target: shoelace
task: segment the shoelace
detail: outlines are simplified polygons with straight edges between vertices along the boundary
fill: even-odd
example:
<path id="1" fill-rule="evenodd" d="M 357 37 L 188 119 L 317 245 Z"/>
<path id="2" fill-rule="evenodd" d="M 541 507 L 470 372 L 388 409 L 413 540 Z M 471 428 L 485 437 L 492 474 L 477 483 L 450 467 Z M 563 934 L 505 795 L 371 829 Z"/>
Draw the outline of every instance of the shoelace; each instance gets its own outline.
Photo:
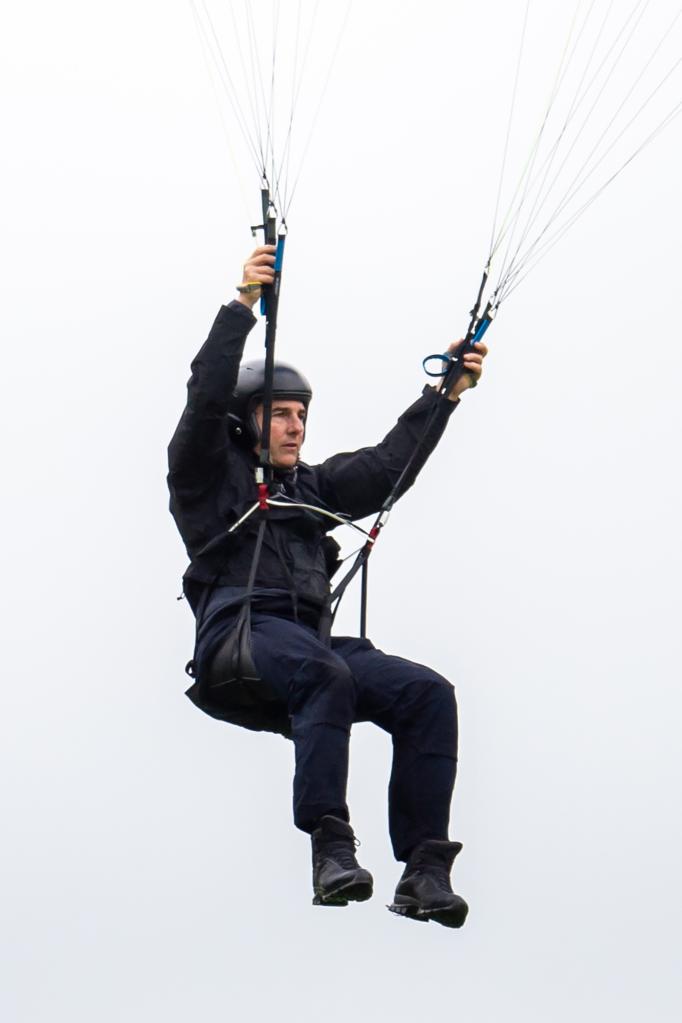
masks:
<path id="1" fill-rule="evenodd" d="M 429 876 L 436 884 L 440 890 L 449 894 L 453 894 L 449 872 L 446 868 L 435 864 L 421 864 L 417 869 L 422 875 Z"/>
<path id="2" fill-rule="evenodd" d="M 432 871 L 438 886 L 443 892 L 452 893 L 452 891 L 449 873 L 445 868 L 437 868 Z"/>
<path id="3" fill-rule="evenodd" d="M 346 842 L 337 842 L 329 843 L 324 851 L 327 855 L 345 869 L 358 869 L 359 865 L 355 855 L 355 850 L 360 844 L 358 840 L 354 838 L 352 847 Z"/>

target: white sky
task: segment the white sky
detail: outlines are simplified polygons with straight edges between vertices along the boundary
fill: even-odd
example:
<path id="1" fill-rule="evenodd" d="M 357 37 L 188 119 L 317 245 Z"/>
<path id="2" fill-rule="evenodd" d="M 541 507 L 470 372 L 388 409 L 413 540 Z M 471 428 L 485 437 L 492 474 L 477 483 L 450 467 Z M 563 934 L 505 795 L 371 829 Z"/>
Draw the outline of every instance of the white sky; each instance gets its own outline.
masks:
<path id="1" fill-rule="evenodd" d="M 680 120 L 627 170 L 505 305 L 491 333 L 485 381 L 461 404 L 437 455 L 398 508 L 373 557 L 370 632 L 378 646 L 436 666 L 457 685 L 463 739 L 452 831 L 465 844 L 453 878 L 473 909 L 462 932 L 415 926 L 385 912 L 400 870 L 389 854 L 385 801 L 391 743 L 367 724 L 353 733 L 350 803 L 363 859 L 377 879 L 373 902 L 336 912 L 311 908 L 309 841 L 290 825 L 291 746 L 277 737 L 246 733 L 203 717 L 183 697 L 193 629 L 188 607 L 174 602 L 186 558 L 166 509 L 165 448 L 181 410 L 189 365 L 253 243 L 186 2 L 38 2 L 5 10 L 0 27 L 3 143 L 1 203 L 5 562 L 2 617 L 7 629 L 2 729 L 2 1018 L 14 1023 L 263 1020 L 458 1018 L 466 1023 L 679 1020 L 679 885 L 680 555 L 678 257 Z M 307 460 L 377 440 L 422 387 L 420 359 L 462 333 L 486 253 L 523 3 L 364 2 L 355 6 L 291 212 L 278 352 L 304 368 L 315 384 Z M 546 61 L 569 5 L 551 0 L 529 39 L 524 109 L 546 94 Z M 654 0 L 651 19 L 664 27 L 678 5 Z M 357 609 L 350 600 L 341 626 L 354 631 Z M 679 27 L 660 69 L 680 53 Z M 678 73 L 668 105 L 681 98 Z"/>

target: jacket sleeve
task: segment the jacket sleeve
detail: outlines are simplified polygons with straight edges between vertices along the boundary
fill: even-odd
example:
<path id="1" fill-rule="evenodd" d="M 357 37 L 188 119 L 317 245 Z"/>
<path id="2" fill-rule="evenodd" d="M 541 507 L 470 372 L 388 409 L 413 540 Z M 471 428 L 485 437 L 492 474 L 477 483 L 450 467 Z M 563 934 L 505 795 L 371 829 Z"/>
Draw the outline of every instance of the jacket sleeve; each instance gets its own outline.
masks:
<path id="1" fill-rule="evenodd" d="M 192 508 L 196 510 L 207 496 L 215 492 L 216 482 L 226 469 L 232 443 L 229 436 L 227 417 L 230 397 L 235 386 L 246 339 L 257 318 L 243 305 L 235 301 L 221 308 L 206 341 L 191 364 L 187 403 L 170 443 L 168 451 L 169 468 L 168 482 L 171 498 L 170 506 L 186 545 L 190 549 L 203 538 L 194 535 Z M 202 525 L 208 526 L 203 509 Z"/>
<path id="2" fill-rule="evenodd" d="M 320 496 L 329 506 L 356 519 L 378 513 L 418 446 L 419 451 L 400 487 L 399 497 L 413 484 L 419 472 L 436 446 L 445 429 L 450 416 L 458 404 L 440 396 L 435 390 L 427 385 L 420 398 L 401 415 L 396 424 L 378 445 L 361 449 L 355 452 L 336 454 L 315 468 Z"/>

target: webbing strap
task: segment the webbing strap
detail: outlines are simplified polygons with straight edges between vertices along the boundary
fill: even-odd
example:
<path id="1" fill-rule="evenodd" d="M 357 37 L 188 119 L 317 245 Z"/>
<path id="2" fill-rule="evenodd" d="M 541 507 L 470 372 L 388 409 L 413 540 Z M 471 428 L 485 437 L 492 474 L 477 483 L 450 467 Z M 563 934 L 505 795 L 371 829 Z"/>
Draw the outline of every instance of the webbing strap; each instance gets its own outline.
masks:
<path id="1" fill-rule="evenodd" d="M 342 597 L 349 584 L 358 572 L 362 569 L 361 586 L 360 636 L 366 638 L 367 607 L 368 593 L 368 559 L 382 527 L 383 510 L 379 517 L 369 532 L 367 541 L 358 553 L 350 569 L 335 588 L 330 597 L 330 606 L 334 605 L 330 617 L 330 628 L 334 621 Z"/>
<path id="2" fill-rule="evenodd" d="M 267 522 L 264 514 L 259 524 L 259 526 L 248 581 L 243 603 L 250 606 L 254 588 L 257 571 L 259 564 Z"/>
<path id="3" fill-rule="evenodd" d="M 266 320 L 265 343 L 265 358 L 262 425 L 261 438 L 260 464 L 263 469 L 266 482 L 270 482 L 272 471 L 270 460 L 270 438 L 275 358 L 275 345 L 277 325 L 277 312 L 279 296 L 279 281 L 276 269 L 273 284 L 262 287 L 261 308 Z M 267 245 L 277 244 L 276 227 L 276 220 L 270 198 L 269 189 L 264 188 L 261 192 L 264 240 Z M 279 273 L 281 277 L 281 265 Z"/>

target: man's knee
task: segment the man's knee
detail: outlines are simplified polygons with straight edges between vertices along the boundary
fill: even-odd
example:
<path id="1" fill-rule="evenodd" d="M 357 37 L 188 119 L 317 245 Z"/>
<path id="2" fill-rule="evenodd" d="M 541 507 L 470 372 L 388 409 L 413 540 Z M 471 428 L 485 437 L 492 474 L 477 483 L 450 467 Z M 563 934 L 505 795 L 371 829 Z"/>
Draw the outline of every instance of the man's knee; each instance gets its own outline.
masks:
<path id="1" fill-rule="evenodd" d="M 434 670 L 419 664 L 414 664 L 410 688 L 411 692 L 411 702 L 413 706 L 445 708 L 456 708 L 455 690 L 453 684 Z"/>
<path id="2" fill-rule="evenodd" d="M 431 670 L 429 670 L 425 685 L 426 685 L 426 697 L 427 701 L 444 709 L 449 709 L 456 713 L 456 697 L 454 685 L 442 676 Z"/>
<path id="3" fill-rule="evenodd" d="M 416 665 L 412 684 L 409 688 L 409 696 L 405 699 L 398 715 L 395 733 L 396 738 L 404 737 L 417 747 L 419 752 L 455 756 L 457 746 L 457 709 L 454 685 L 433 670 L 420 665 Z"/>

